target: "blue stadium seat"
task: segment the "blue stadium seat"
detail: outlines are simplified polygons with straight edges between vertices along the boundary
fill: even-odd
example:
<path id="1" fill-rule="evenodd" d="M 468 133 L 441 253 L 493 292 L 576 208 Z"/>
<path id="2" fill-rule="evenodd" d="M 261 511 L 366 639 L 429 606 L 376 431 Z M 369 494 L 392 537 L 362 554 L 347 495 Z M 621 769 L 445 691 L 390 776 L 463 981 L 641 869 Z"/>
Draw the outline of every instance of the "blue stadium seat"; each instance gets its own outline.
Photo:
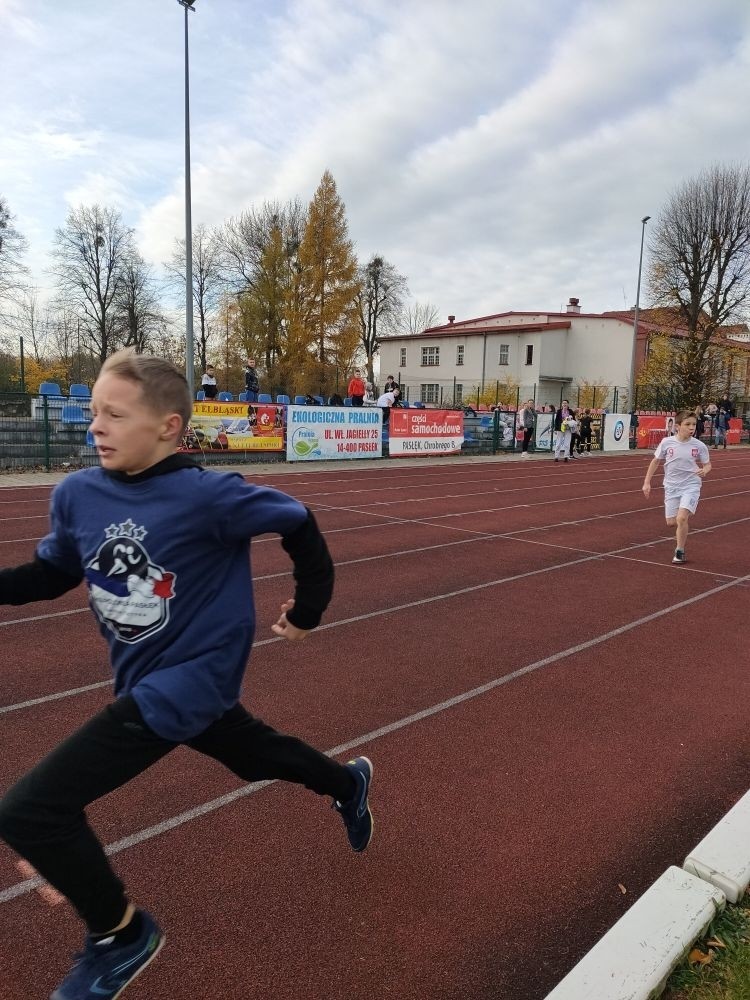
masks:
<path id="1" fill-rule="evenodd" d="M 59 386 L 57 383 L 44 381 L 39 385 L 39 395 L 57 396 L 60 397 L 62 394 Z"/>
<path id="2" fill-rule="evenodd" d="M 284 404 L 288 405 L 290 402 L 290 397 L 285 394 L 277 394 L 276 399 L 276 404 Z"/>
<path id="3" fill-rule="evenodd" d="M 88 424 L 92 421 L 85 415 L 81 406 L 74 404 L 69 404 L 62 407 L 61 420 L 63 423 L 78 424 Z"/>
<path id="4" fill-rule="evenodd" d="M 273 400 L 271 394 L 265 393 L 258 393 L 258 403 L 267 404 L 272 404 Z"/>
<path id="5" fill-rule="evenodd" d="M 239 402 L 249 402 L 249 395 L 248 391 L 239 392 L 238 399 Z"/>
<path id="6" fill-rule="evenodd" d="M 294 400 L 295 405 L 304 405 L 307 398 L 303 395 L 295 395 Z"/>
<path id="7" fill-rule="evenodd" d="M 225 402 L 230 402 L 234 400 L 233 393 L 224 391 L 218 394 L 218 401 Z"/>
<path id="8" fill-rule="evenodd" d="M 425 408 L 425 404 L 419 401 L 414 401 L 411 405 L 416 408 Z"/>
<path id="9" fill-rule="evenodd" d="M 350 396 L 348 396 L 344 398 L 344 405 L 347 406 L 352 406 L 352 400 Z"/>
<path id="10" fill-rule="evenodd" d="M 203 390 L 198 390 L 198 391 L 196 395 L 196 400 L 201 401 L 205 400 L 205 391 Z"/>
<path id="11" fill-rule="evenodd" d="M 314 399 L 321 405 L 325 405 L 325 401 L 324 397 L 320 396 L 313 396 Z"/>
<path id="12" fill-rule="evenodd" d="M 70 397 L 87 398 L 87 399 L 91 397 L 91 391 L 87 385 L 78 383 L 71 383 L 69 390 Z"/>

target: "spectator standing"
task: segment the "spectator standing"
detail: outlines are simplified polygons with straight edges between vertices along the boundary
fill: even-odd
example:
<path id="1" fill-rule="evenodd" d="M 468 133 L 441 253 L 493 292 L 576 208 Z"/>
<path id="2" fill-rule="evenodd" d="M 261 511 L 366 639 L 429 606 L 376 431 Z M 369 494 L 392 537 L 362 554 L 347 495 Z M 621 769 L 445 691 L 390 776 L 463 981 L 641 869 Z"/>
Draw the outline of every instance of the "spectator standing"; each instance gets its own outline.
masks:
<path id="1" fill-rule="evenodd" d="M 201 386 L 207 400 L 212 400 L 217 397 L 218 389 L 217 382 L 213 365 L 207 365 L 201 381 Z"/>
<path id="2" fill-rule="evenodd" d="M 580 454 L 580 443 L 579 424 L 576 411 L 572 410 L 566 421 L 566 427 L 570 434 L 570 441 L 569 452 L 571 458 L 578 458 Z"/>
<path id="3" fill-rule="evenodd" d="M 570 435 L 567 430 L 563 430 L 562 426 L 570 414 L 569 404 L 567 400 L 562 400 L 560 408 L 556 411 L 554 423 L 554 461 L 558 462 L 561 454 L 563 454 L 564 459 L 567 463 L 569 456 L 567 449 L 570 443 Z"/>
<path id="4" fill-rule="evenodd" d="M 364 403 L 364 398 L 366 391 L 366 385 L 362 378 L 360 369 L 355 369 L 353 376 L 348 383 L 347 394 L 351 399 L 352 407 L 362 407 Z"/>
<path id="5" fill-rule="evenodd" d="M 579 422 L 578 449 L 579 454 L 590 454 L 591 450 L 592 436 L 592 417 L 590 409 L 586 408 Z M 586 447 L 586 452 L 583 451 L 584 444 Z"/>
<path id="6" fill-rule="evenodd" d="M 400 394 L 400 387 L 398 382 L 393 375 L 388 375 L 384 387 L 384 392 L 394 391 L 398 390 Z"/>
<path id="7" fill-rule="evenodd" d="M 255 360 L 249 359 L 244 370 L 245 390 L 248 394 L 248 402 L 257 402 L 260 386 Z"/>
<path id="8" fill-rule="evenodd" d="M 706 418 L 702 407 L 699 405 L 695 407 L 694 413 L 696 418 L 696 425 L 695 436 L 697 439 L 701 439 L 705 430 L 705 422 Z"/>
<path id="9" fill-rule="evenodd" d="M 734 407 L 729 397 L 725 395 L 725 397 L 719 401 L 718 406 L 718 410 L 724 409 L 728 419 L 734 417 Z"/>
<path id="10" fill-rule="evenodd" d="M 534 405 L 534 401 L 530 398 L 524 405 L 518 416 L 518 426 L 523 431 L 522 452 L 522 458 L 528 457 L 528 450 L 534 431 L 535 418 Z"/>
<path id="11" fill-rule="evenodd" d="M 729 429 L 729 418 L 724 408 L 720 408 L 715 421 L 715 442 L 714 446 L 717 450 L 721 445 L 726 450 L 727 444 L 727 433 Z"/>

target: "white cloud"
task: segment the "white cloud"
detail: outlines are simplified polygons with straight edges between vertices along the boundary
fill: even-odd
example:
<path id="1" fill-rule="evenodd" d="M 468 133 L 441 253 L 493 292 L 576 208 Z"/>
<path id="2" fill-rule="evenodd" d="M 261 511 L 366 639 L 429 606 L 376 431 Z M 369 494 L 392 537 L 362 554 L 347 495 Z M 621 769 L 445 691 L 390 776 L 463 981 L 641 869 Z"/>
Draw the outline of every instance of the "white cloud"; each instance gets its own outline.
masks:
<path id="1" fill-rule="evenodd" d="M 339 0 L 200 0 L 190 20 L 193 220 L 213 225 L 264 199 L 311 198 L 326 167 L 335 176 L 361 258 L 380 251 L 407 276 L 413 295 L 460 317 L 508 309 L 556 308 L 574 294 L 593 310 L 633 304 L 642 214 L 655 216 L 673 186 L 714 162 L 747 158 L 745 128 L 750 62 L 750 7 L 745 0 L 717 0 L 709 6 L 678 0 L 530 0 L 525 5 L 486 0 L 362 1 L 355 5 Z M 147 0 L 132 0 L 127 10 L 89 0 L 62 8 L 52 0 L 0 0 L 0 28 L 10 25 L 15 37 L 2 70 L 9 98 L 0 108 L 0 188 L 34 242 L 34 268 L 42 266 L 51 235 L 72 203 L 97 201 L 115 204 L 137 232 L 144 253 L 157 264 L 167 258 L 184 225 L 181 10 Z"/>

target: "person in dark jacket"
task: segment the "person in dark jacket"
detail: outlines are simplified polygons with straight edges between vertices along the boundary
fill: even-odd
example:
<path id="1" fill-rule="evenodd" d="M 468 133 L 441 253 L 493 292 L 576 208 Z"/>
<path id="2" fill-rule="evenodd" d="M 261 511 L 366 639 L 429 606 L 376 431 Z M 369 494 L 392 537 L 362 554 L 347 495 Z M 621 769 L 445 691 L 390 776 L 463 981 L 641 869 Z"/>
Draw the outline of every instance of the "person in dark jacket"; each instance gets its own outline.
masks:
<path id="1" fill-rule="evenodd" d="M 245 390 L 248 394 L 248 402 L 257 402 L 260 387 L 255 360 L 249 359 L 244 371 Z"/>
<path id="2" fill-rule="evenodd" d="M 0 836 L 58 892 L 68 899 L 87 926 L 86 947 L 52 997 L 57 1000 L 113 999 L 154 959 L 165 939 L 153 916 L 133 906 L 85 816 L 88 805 L 130 781 L 181 744 L 221 762 L 246 783 L 273 778 L 298 783 L 333 800 L 354 851 L 365 850 L 373 833 L 368 798 L 373 766 L 365 756 L 343 764 L 251 716 L 238 699 L 255 629 L 249 550 L 251 537 L 275 531 L 294 564 L 295 595 L 283 603 L 271 630 L 277 637 L 299 642 L 318 625 L 332 595 L 335 568 L 310 509 L 275 489 L 248 484 L 239 474 L 210 472 L 176 450 L 193 407 L 185 377 L 167 361 L 126 349 L 106 360 L 92 392 L 92 430 L 102 465 L 68 475 L 52 492 L 50 533 L 40 541 L 33 562 L 0 572 L 0 603 L 17 605 L 58 597 L 86 580 L 91 608 L 110 648 L 116 699 L 72 735 L 7 792 L 0 805 Z"/>

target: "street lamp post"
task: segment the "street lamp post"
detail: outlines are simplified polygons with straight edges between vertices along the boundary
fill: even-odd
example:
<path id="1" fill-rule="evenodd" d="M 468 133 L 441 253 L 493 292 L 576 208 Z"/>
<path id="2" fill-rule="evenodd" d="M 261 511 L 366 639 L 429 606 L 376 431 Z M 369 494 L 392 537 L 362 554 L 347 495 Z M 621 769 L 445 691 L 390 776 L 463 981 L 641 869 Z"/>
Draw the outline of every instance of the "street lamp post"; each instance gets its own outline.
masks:
<path id="1" fill-rule="evenodd" d="M 185 10 L 184 19 L 185 129 L 185 243 L 186 277 L 186 377 L 192 399 L 194 395 L 194 342 L 193 319 L 192 258 L 191 184 L 190 145 L 189 92 L 189 75 L 188 12 L 194 12 L 195 0 L 177 0 Z"/>
<path id="2" fill-rule="evenodd" d="M 636 392 L 636 360 L 639 307 L 643 252 L 645 233 L 645 226 L 651 217 L 647 215 L 641 219 L 642 227 L 642 231 L 640 247 L 636 300 L 634 314 L 631 360 L 629 404 L 630 411 L 634 413 L 636 402 L 635 394 Z"/>

